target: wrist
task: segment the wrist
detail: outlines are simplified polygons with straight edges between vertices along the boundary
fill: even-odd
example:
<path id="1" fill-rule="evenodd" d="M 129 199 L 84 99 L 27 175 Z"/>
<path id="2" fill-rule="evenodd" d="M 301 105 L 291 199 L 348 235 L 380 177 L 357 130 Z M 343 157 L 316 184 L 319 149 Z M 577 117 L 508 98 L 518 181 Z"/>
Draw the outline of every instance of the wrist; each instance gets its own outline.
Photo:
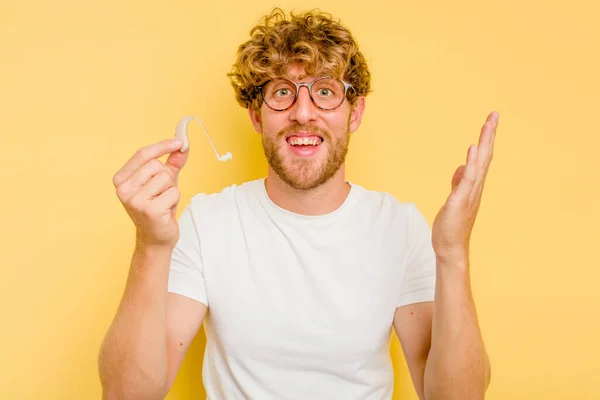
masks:
<path id="1" fill-rule="evenodd" d="M 440 293 L 454 293 L 453 296 L 460 292 L 466 293 L 470 291 L 470 272 L 468 259 L 464 258 L 442 258 L 436 257 L 436 286 L 439 286 Z M 466 289 L 466 292 L 465 292 L 461 289 Z"/>
<path id="2" fill-rule="evenodd" d="M 437 261 L 446 264 L 466 265 L 469 261 L 469 248 L 468 243 L 464 245 L 452 246 L 453 247 L 445 246 L 434 246 L 434 251 Z"/>
<path id="3" fill-rule="evenodd" d="M 449 254 L 441 255 L 436 255 L 436 265 L 439 270 L 448 271 L 452 271 L 468 273 L 469 269 L 469 259 L 468 254 L 457 254 L 447 255 Z"/>
<path id="4" fill-rule="evenodd" d="M 136 236 L 135 248 L 135 252 L 145 257 L 150 257 L 154 258 L 163 256 L 164 257 L 170 257 L 172 253 L 175 246 L 174 244 L 166 243 L 160 243 L 150 242 L 139 236 Z"/>

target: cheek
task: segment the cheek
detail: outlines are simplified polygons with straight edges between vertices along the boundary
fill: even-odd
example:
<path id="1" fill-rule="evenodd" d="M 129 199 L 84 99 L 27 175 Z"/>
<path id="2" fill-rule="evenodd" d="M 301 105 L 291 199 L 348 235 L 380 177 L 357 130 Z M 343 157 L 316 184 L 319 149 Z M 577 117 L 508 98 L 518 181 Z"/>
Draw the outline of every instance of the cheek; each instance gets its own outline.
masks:
<path id="1" fill-rule="evenodd" d="M 279 116 L 275 116 L 267 113 L 263 113 L 261 117 L 262 123 L 263 134 L 265 134 L 273 139 L 277 137 L 278 132 L 286 126 L 286 121 Z"/>
<path id="2" fill-rule="evenodd" d="M 336 118 L 332 120 L 328 121 L 327 129 L 333 134 L 335 138 L 339 138 L 348 134 L 349 128 L 349 116 L 344 115 L 344 116 Z"/>

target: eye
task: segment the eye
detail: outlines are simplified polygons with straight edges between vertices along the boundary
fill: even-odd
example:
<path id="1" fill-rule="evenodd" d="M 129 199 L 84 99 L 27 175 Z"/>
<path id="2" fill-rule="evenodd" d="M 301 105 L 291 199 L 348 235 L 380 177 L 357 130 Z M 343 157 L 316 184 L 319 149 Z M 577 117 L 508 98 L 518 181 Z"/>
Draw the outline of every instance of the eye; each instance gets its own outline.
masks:
<path id="1" fill-rule="evenodd" d="M 330 89 L 326 88 L 322 88 L 318 90 L 318 95 L 323 97 L 327 97 L 332 95 L 332 91 Z"/>
<path id="2" fill-rule="evenodd" d="M 281 89 L 277 89 L 274 93 L 274 96 L 283 97 L 291 95 L 291 90 L 287 88 L 279 88 Z"/>

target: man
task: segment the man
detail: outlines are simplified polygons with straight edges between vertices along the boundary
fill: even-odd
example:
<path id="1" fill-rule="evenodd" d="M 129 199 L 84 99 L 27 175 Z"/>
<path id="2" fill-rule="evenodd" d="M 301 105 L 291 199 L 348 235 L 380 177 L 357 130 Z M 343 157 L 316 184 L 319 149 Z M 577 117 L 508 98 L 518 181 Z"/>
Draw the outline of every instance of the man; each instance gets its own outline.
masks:
<path id="1" fill-rule="evenodd" d="M 248 110 L 251 123 L 260 135 L 269 166 L 266 178 L 231 186 L 214 195 L 198 194 L 175 220 L 179 196 L 176 179 L 189 154 L 179 151 L 182 142 L 170 139 L 140 149 L 113 177 L 118 196 L 137 228 L 137 242 L 123 299 L 101 348 L 100 375 L 105 399 L 161 399 L 168 393 L 190 343 L 203 323 L 208 334 L 203 371 L 208 399 L 344 399 L 391 399 L 394 377 L 389 356 L 389 340 L 392 327 L 399 337 L 419 399 L 483 399 L 491 371 L 479 329 L 469 281 L 469 240 L 491 158 L 498 115 L 492 112 L 482 129 L 478 146 L 469 147 L 466 165 L 458 168 L 452 179 L 452 191 L 436 218 L 432 230 L 413 203 L 401 203 L 389 194 L 368 190 L 345 179 L 344 164 L 350 136 L 360 125 L 370 84 L 369 69 L 350 32 L 326 14 L 314 12 L 288 18 L 276 9 L 240 48 L 231 78 L 238 102 Z M 165 165 L 155 159 L 170 153 Z"/>

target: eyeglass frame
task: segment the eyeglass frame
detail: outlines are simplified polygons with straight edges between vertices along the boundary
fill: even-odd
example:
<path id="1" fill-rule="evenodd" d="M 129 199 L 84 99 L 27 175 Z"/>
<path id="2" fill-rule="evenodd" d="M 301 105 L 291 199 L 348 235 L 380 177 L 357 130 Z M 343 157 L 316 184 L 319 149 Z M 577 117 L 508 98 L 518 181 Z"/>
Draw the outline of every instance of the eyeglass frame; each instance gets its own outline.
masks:
<path id="1" fill-rule="evenodd" d="M 321 110 L 326 111 L 332 111 L 337 109 L 343 104 L 346 99 L 348 91 L 353 85 L 344 81 L 344 80 L 330 76 L 323 76 L 317 78 L 309 83 L 296 83 L 295 81 L 285 78 L 280 77 L 276 78 L 288 81 L 294 84 L 296 88 L 295 96 L 291 104 L 287 108 L 279 110 L 274 108 L 269 105 L 265 98 L 263 91 L 264 87 L 275 79 L 271 79 L 256 87 L 259 91 L 261 95 L 262 100 L 267 107 L 274 111 L 278 112 L 282 112 L 287 110 L 291 108 L 296 102 L 298 98 L 300 91 L 301 87 L 307 87 L 308 93 L 312 103 L 316 107 Z M 312 94 L 312 87 L 314 83 L 323 79 L 335 79 L 341 82 L 344 86 L 344 94 L 340 103 L 334 108 L 324 108 L 319 106 L 315 101 Z"/>

